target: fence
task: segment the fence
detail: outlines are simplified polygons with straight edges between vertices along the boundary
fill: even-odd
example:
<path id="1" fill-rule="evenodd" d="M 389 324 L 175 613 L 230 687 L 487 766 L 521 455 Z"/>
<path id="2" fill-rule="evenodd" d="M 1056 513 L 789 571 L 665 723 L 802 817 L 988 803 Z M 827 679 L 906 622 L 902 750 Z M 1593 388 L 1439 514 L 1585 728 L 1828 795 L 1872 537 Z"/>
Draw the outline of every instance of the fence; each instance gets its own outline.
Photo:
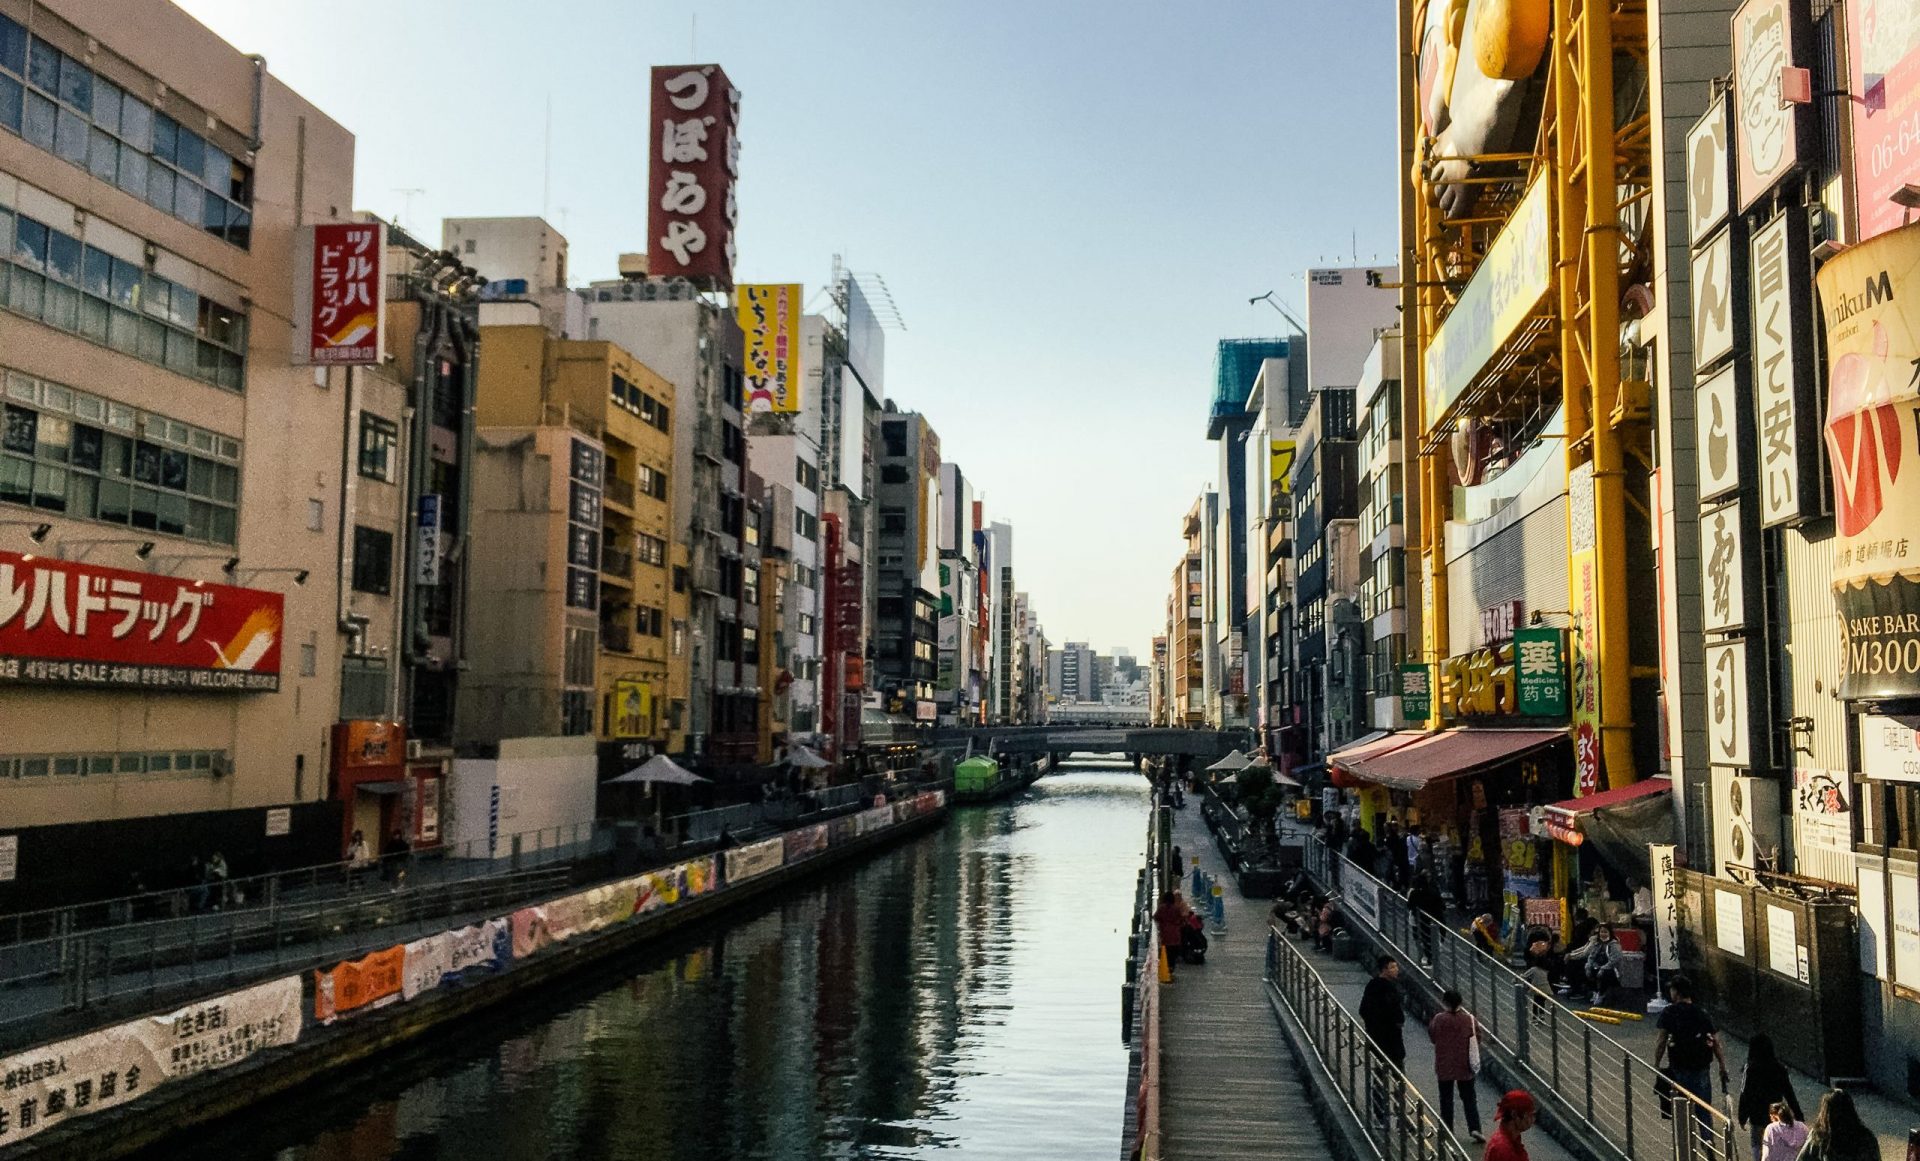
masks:
<path id="1" fill-rule="evenodd" d="M 1449 988 L 1458 990 L 1486 1035 L 1484 1042 L 1514 1070 L 1519 1083 L 1533 1091 L 1558 1122 L 1587 1125 L 1594 1147 L 1631 1161 L 1676 1158 L 1686 1161 L 1738 1161 L 1734 1127 L 1725 1113 L 1685 1091 L 1668 1088 L 1659 1070 L 1443 923 L 1416 913 L 1405 898 L 1353 863 L 1311 840 L 1304 854 L 1308 871 L 1319 883 L 1339 892 L 1341 913 L 1348 922 L 1359 921 L 1399 957 L 1406 975 L 1435 995 Z"/>
<path id="2" fill-rule="evenodd" d="M 1391 1161 L 1468 1161 L 1468 1153 L 1405 1076 L 1371 1043 L 1358 1021 L 1347 1012 L 1303 954 L 1277 931 L 1269 928 L 1265 978 L 1268 987 L 1300 1024 L 1341 1098 L 1381 1158 Z"/>

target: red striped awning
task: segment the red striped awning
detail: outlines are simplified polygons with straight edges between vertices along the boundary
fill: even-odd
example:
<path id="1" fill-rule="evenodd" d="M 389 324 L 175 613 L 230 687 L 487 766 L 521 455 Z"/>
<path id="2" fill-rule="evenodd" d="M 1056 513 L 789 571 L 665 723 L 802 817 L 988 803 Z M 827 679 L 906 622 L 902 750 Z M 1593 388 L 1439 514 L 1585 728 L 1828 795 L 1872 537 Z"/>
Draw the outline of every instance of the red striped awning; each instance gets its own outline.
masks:
<path id="1" fill-rule="evenodd" d="M 1567 741 L 1566 729 L 1533 729 L 1458 728 L 1420 735 L 1415 741 L 1379 753 L 1369 759 L 1347 763 L 1347 773 L 1360 780 L 1399 790 L 1416 791 L 1444 779 L 1473 774 Z"/>

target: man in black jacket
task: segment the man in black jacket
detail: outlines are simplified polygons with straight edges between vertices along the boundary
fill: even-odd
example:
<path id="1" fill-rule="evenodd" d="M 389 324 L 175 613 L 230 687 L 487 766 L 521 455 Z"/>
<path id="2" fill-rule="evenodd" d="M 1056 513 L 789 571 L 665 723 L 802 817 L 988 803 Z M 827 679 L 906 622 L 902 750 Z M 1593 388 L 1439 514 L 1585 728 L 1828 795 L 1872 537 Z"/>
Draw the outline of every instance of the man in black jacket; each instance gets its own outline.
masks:
<path id="1" fill-rule="evenodd" d="M 1403 1069 L 1406 1056 L 1403 1035 L 1405 1015 L 1402 995 L 1397 981 L 1400 969 L 1398 961 L 1392 956 L 1381 956 L 1377 962 L 1377 973 L 1366 985 L 1359 1008 L 1359 1015 L 1370 1040 L 1397 1069 Z"/>

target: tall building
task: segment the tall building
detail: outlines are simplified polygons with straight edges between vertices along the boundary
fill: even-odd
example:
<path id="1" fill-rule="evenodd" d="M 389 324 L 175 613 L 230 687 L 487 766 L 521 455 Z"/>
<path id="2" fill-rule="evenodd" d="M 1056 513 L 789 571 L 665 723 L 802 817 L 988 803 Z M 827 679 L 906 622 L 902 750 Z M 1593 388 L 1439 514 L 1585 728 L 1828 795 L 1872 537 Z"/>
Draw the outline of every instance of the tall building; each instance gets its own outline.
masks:
<path id="1" fill-rule="evenodd" d="M 887 711 L 914 722 L 931 722 L 937 717 L 938 609 L 940 600 L 938 522 L 941 505 L 939 439 L 923 415 L 896 412 L 889 403 L 881 421 L 874 576 L 878 592 L 873 655 L 876 681 Z"/>
<path id="2" fill-rule="evenodd" d="M 1050 651 L 1047 658 L 1049 688 L 1060 702 L 1098 702 L 1101 683 L 1099 676 L 1099 659 L 1090 646 L 1083 642 L 1067 642 L 1058 649 Z"/>
<path id="3" fill-rule="evenodd" d="M 938 539 L 940 582 L 938 663 L 935 695 L 940 719 L 945 724 L 977 723 L 982 702 L 984 674 L 978 662 L 977 641 L 980 631 L 980 550 L 974 530 L 976 503 L 971 484 L 957 463 L 941 464 Z"/>
<path id="4" fill-rule="evenodd" d="M 1016 681 L 1019 674 L 1018 648 L 1020 641 L 1016 618 L 1013 558 L 1013 526 L 1005 521 L 993 521 L 989 527 L 990 609 L 993 631 L 990 695 L 990 724 L 1012 724 L 1019 721 Z"/>
<path id="5" fill-rule="evenodd" d="M 32 6 L 32 27 L 0 17 L 0 88 L 15 93 L 9 114 L 0 108 L 0 216 L 8 233 L 0 343 L 7 385 L 0 459 L 0 674 L 6 705 L 0 739 L 0 822 L 17 853 L 0 908 L 17 909 L 124 890 L 136 873 L 152 884 L 177 873 L 188 854 L 224 850 L 234 874 L 330 859 L 339 849 L 341 806 L 328 800 L 344 656 L 353 630 L 341 620 L 352 577 L 343 573 L 342 494 L 354 471 L 347 382 L 361 371 L 292 365 L 285 320 L 296 318 L 296 268 L 311 254 L 302 226 L 352 222 L 353 138 L 338 124 L 170 3 L 59 1 Z"/>
<path id="6" fill-rule="evenodd" d="M 1246 410 L 1247 397 L 1265 359 L 1286 357 L 1289 341 L 1279 338 L 1220 340 L 1216 351 L 1215 386 L 1208 414 L 1207 438 L 1217 444 L 1217 509 L 1212 518 L 1213 551 L 1208 554 L 1214 615 L 1209 620 L 1208 658 L 1217 677 L 1207 685 L 1209 723 L 1224 729 L 1244 727 L 1248 720 L 1248 682 L 1245 634 L 1249 600 L 1247 535 L 1250 505 L 1247 489 L 1246 446 L 1256 418 Z"/>
<path id="7" fill-rule="evenodd" d="M 1173 572 L 1167 608 L 1168 665 L 1166 683 L 1167 725 L 1197 727 L 1205 722 L 1206 645 L 1204 611 L 1206 606 L 1204 529 L 1208 494 L 1202 493 L 1185 517 L 1181 528 L 1186 547 Z"/>
<path id="8" fill-rule="evenodd" d="M 1419 601 L 1410 598 L 1406 543 L 1409 504 L 1404 485 L 1402 436 L 1406 404 L 1399 371 L 1400 335 L 1394 332 L 1381 338 L 1369 355 L 1355 397 L 1361 401 L 1358 432 L 1360 584 L 1359 611 L 1369 646 L 1368 685 L 1361 690 L 1370 702 L 1359 733 L 1399 729 L 1403 724 L 1400 699 L 1401 667 L 1408 661 L 1408 639 L 1418 640 Z"/>
<path id="9" fill-rule="evenodd" d="M 1299 429 L 1293 476 L 1297 680 L 1295 684 L 1297 716 L 1303 727 L 1295 755 L 1309 772 L 1324 762 L 1327 751 L 1352 738 L 1357 670 L 1363 667 L 1367 644 L 1357 638 L 1357 618 L 1358 518 L 1354 393 L 1353 388 L 1328 388 L 1315 392 Z"/>

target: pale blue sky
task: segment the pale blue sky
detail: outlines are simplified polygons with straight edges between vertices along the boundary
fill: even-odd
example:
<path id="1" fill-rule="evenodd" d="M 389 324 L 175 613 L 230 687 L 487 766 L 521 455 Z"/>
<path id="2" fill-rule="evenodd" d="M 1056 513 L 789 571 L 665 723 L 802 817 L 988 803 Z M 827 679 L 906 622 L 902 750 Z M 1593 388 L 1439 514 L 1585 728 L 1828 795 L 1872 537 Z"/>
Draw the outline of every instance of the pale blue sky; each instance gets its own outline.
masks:
<path id="1" fill-rule="evenodd" d="M 540 213 L 544 107 L 554 108 L 549 219 L 569 237 L 574 279 L 613 277 L 618 252 L 645 249 L 647 73 L 651 65 L 718 61 L 742 92 L 739 276 L 746 281 L 804 281 L 810 298 L 827 279 L 833 254 L 886 278 L 908 329 L 888 335 L 888 386 L 903 408 L 923 410 L 996 516 L 1016 523 L 1016 567 L 1052 638 L 1144 650 L 1161 625 L 1182 514 L 1213 473 L 1215 447 L 1203 439 L 1216 339 L 1280 332 L 1280 317 L 1246 299 L 1273 288 L 1300 313 L 1302 270 L 1352 257 L 1391 260 L 1395 246 L 1394 41 L 1390 0 L 858 0 L 714 3 L 463 0 L 181 0 L 185 7 L 358 135 L 356 205 L 403 221 L 435 242 L 441 217 Z"/>

